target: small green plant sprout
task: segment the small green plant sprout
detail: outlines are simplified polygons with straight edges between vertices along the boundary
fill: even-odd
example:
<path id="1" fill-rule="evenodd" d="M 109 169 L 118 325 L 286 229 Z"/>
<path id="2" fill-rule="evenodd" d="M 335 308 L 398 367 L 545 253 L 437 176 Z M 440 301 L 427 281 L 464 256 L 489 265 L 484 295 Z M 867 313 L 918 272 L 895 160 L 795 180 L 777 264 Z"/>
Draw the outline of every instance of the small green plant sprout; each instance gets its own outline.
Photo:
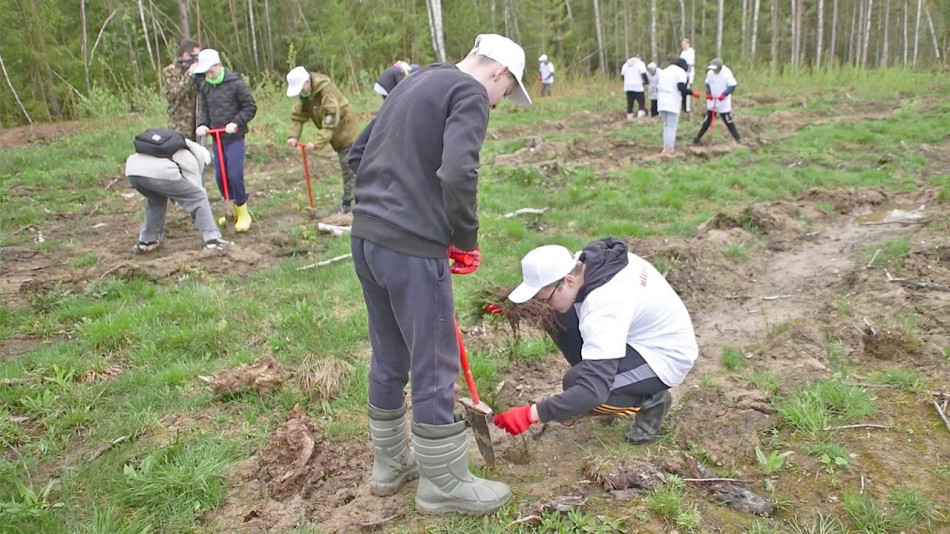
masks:
<path id="1" fill-rule="evenodd" d="M 58 479 L 51 479 L 38 493 L 18 480 L 15 484 L 16 491 L 12 498 L 0 502 L 0 518 L 5 517 L 13 522 L 19 522 L 46 514 L 47 512 L 64 506 L 62 502 L 50 503 L 50 494 Z"/>
<path id="2" fill-rule="evenodd" d="M 921 392 L 926 390 L 927 386 L 925 378 L 919 373 L 914 370 L 894 367 L 874 373 L 871 377 L 872 381 L 876 383 L 891 386 L 903 391 L 908 391 Z"/>
<path id="3" fill-rule="evenodd" d="M 733 243 L 727 246 L 724 251 L 725 255 L 731 259 L 734 263 L 743 263 L 748 260 L 746 244 L 740 242 L 738 243 Z"/>
<path id="4" fill-rule="evenodd" d="M 820 514 L 809 522 L 803 519 L 795 518 L 788 527 L 790 527 L 789 534 L 847 534 L 848 531 L 838 517 L 821 515 Z"/>
<path id="5" fill-rule="evenodd" d="M 745 357 L 743 353 L 740 349 L 733 347 L 725 347 L 722 352 L 722 363 L 725 368 L 731 371 L 737 370 L 745 364 Z"/>
<path id="6" fill-rule="evenodd" d="M 771 394 L 777 393 L 781 385 L 780 379 L 774 372 L 768 371 L 761 371 L 749 375 L 746 379 L 749 383 Z"/>
<path id="7" fill-rule="evenodd" d="M 766 474 L 771 474 L 784 466 L 786 458 L 794 453 L 792 451 L 788 451 L 780 452 L 772 450 L 767 457 L 758 445 L 755 450 L 757 461 Z"/>
<path id="8" fill-rule="evenodd" d="M 820 440 L 807 446 L 805 450 L 806 454 L 817 458 L 821 465 L 823 470 L 830 474 L 834 474 L 836 470 L 846 468 L 851 462 L 852 457 L 842 444 L 835 442 Z"/>

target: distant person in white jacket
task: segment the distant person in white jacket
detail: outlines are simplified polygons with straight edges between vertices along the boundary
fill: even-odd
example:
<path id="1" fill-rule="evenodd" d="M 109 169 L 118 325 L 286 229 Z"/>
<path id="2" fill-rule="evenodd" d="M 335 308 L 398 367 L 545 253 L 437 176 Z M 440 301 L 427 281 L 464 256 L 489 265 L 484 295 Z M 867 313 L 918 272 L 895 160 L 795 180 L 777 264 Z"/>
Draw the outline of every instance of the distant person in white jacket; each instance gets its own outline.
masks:
<path id="1" fill-rule="evenodd" d="M 692 87 L 695 80 L 695 63 L 696 53 L 689 38 L 683 38 L 681 42 L 682 51 L 680 57 L 685 61 L 687 66 L 686 70 L 687 74 L 687 88 L 692 92 Z M 682 106 L 682 110 L 687 113 L 690 113 L 691 109 L 690 99 L 684 96 Z"/>
<path id="2" fill-rule="evenodd" d="M 661 71 L 653 61 L 646 66 L 647 72 L 647 77 L 649 89 L 650 109 L 650 117 L 655 117 L 659 114 L 658 107 L 658 88 L 659 76 Z"/>
<path id="3" fill-rule="evenodd" d="M 740 136 L 731 114 L 731 96 L 738 84 L 731 70 L 725 66 L 720 58 L 714 58 L 707 67 L 707 73 L 705 81 L 707 109 L 701 128 L 693 140 L 693 144 L 699 144 L 714 119 L 715 115 L 719 115 L 737 144 L 741 142 Z"/>
<path id="4" fill-rule="evenodd" d="M 539 80 L 542 85 L 542 89 L 541 96 L 551 96 L 554 79 L 555 68 L 546 54 L 542 54 L 539 58 Z"/>
<path id="5" fill-rule="evenodd" d="M 626 112 L 626 118 L 628 122 L 634 120 L 633 107 L 634 101 L 639 105 L 636 117 L 643 117 L 646 113 L 645 108 L 644 87 L 648 82 L 647 72 L 646 68 L 638 53 L 625 62 L 621 70 L 621 75 L 623 79 L 623 85 L 626 96 L 627 105 Z"/>
<path id="6" fill-rule="evenodd" d="M 687 66 L 685 60 L 679 58 L 659 73 L 658 90 L 658 109 L 663 121 L 664 128 L 663 133 L 663 148 L 660 155 L 672 155 L 674 151 L 677 130 L 682 99 L 689 97 L 692 93 L 687 87 Z"/>
<path id="7" fill-rule="evenodd" d="M 146 198 L 145 220 L 139 233 L 138 241 L 133 248 L 133 254 L 143 254 L 156 250 L 163 241 L 168 200 L 178 203 L 192 219 L 201 235 L 206 249 L 219 249 L 232 243 L 223 240 L 212 213 L 207 193 L 202 184 L 202 172 L 211 160 L 209 151 L 193 141 L 185 139 L 187 148 L 179 149 L 169 158 L 149 155 L 135 152 L 126 159 L 125 172 L 129 184 Z"/>

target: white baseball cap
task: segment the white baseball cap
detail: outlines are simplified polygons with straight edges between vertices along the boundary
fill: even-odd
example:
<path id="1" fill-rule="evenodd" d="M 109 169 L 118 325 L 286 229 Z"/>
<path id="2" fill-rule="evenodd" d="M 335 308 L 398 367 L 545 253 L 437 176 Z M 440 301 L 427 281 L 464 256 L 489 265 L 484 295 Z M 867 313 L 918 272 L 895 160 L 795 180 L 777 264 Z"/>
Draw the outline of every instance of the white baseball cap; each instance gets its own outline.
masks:
<path id="1" fill-rule="evenodd" d="M 285 94 L 289 97 L 299 96 L 306 82 L 310 80 L 310 73 L 304 66 L 297 66 L 290 71 L 286 76 L 288 87 Z"/>
<path id="2" fill-rule="evenodd" d="M 542 54 L 539 58 L 538 60 L 541 62 L 549 61 L 547 60 L 549 59 L 548 56 L 546 54 Z"/>
<path id="3" fill-rule="evenodd" d="M 216 50 L 212 49 L 204 49 L 199 52 L 196 65 L 192 72 L 198 74 L 202 74 L 208 71 L 213 66 L 221 63 L 220 56 Z"/>
<path id="4" fill-rule="evenodd" d="M 542 288 L 556 282 L 572 272 L 576 264 L 576 257 L 565 247 L 558 245 L 546 245 L 534 249 L 527 253 L 521 262 L 523 275 L 523 282 L 508 295 L 508 299 L 517 304 L 526 302 L 535 296 Z"/>
<path id="5" fill-rule="evenodd" d="M 525 65 L 525 54 L 521 46 L 508 38 L 497 34 L 482 34 L 476 37 L 475 44 L 469 55 L 479 55 L 491 59 L 508 68 L 508 70 L 517 80 L 519 87 L 519 91 L 513 91 L 507 98 L 516 104 L 525 105 L 531 105 L 531 100 L 523 83 L 523 76 Z"/>

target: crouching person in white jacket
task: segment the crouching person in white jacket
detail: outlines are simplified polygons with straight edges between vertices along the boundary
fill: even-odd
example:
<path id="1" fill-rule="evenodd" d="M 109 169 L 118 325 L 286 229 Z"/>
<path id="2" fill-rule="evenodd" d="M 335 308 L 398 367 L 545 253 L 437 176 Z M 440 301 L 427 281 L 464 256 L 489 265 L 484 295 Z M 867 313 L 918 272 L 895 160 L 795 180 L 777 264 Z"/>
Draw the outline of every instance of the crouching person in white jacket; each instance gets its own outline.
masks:
<path id="1" fill-rule="evenodd" d="M 223 239 L 213 217 L 207 193 L 203 186 L 201 177 L 205 166 L 211 162 L 209 150 L 192 141 L 186 140 L 187 148 L 177 150 L 171 158 L 153 156 L 135 152 L 126 159 L 125 173 L 129 184 L 146 198 L 145 220 L 139 234 L 138 241 L 133 248 L 133 254 L 148 253 L 158 248 L 163 241 L 167 206 L 169 200 L 178 204 L 189 214 L 198 230 L 207 249 L 219 249 L 231 243 Z"/>

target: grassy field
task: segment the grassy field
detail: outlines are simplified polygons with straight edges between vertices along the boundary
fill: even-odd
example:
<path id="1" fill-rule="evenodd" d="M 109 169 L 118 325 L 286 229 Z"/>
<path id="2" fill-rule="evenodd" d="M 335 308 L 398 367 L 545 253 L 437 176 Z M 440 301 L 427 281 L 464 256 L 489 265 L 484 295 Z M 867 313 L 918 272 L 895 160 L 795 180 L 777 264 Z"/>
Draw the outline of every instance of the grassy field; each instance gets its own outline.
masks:
<path id="1" fill-rule="evenodd" d="M 126 189 L 121 168 L 136 132 L 163 122 L 159 102 L 144 114 L 105 116 L 82 124 L 76 132 L 29 146 L 3 147 L 0 154 L 0 260 L 0 446 L 0 530 L 7 532 L 161 533 L 225 531 L 212 519 L 228 493 L 228 468 L 259 451 L 297 403 L 308 410 L 330 444 L 366 443 L 366 406 L 369 345 L 359 283 L 347 263 L 302 272 L 298 267 L 348 252 L 348 240 L 318 235 L 300 214 L 307 203 L 296 153 L 283 144 L 290 103 L 276 86 L 256 89 L 259 111 L 249 138 L 248 182 L 257 224 L 241 245 L 250 248 L 280 233 L 315 251 L 310 256 L 274 260 L 235 272 L 193 264 L 164 279 L 110 273 L 111 250 L 132 248 L 141 208 L 120 197 Z M 943 77 L 903 71 L 847 71 L 785 77 L 741 73 L 734 117 L 748 144 L 712 158 L 650 159 L 660 148 L 661 125 L 655 123 L 605 127 L 603 120 L 623 122 L 620 85 L 588 82 L 556 87 L 555 96 L 524 109 L 505 104 L 492 114 L 479 192 L 483 265 L 475 275 L 455 279 L 456 303 L 466 327 L 484 323 L 476 297 L 485 291 L 519 281 L 519 257 L 535 246 L 555 242 L 579 250 L 587 241 L 609 235 L 632 240 L 690 237 L 711 215 L 759 202 L 792 200 L 809 189 L 881 188 L 895 195 L 932 187 L 942 203 L 950 197 L 945 137 L 950 129 L 950 104 L 943 97 L 950 85 Z M 837 503 L 813 515 L 780 509 L 777 522 L 761 519 L 713 520 L 675 478 L 626 507 L 603 502 L 570 516 L 545 513 L 539 532 L 620 532 L 674 527 L 681 532 L 937 532 L 950 526 L 943 497 L 950 486 L 950 461 L 933 467 L 944 488 L 898 488 L 878 501 L 831 484 Z M 805 386 L 774 402 L 785 435 L 812 436 L 825 427 L 862 421 L 879 410 L 867 393 L 827 384 Z M 517 366 L 556 357 L 552 345 L 534 334 L 518 341 L 473 344 L 469 349 L 478 386 L 489 392 Z M 256 360 L 267 353 L 297 374 L 275 393 L 216 398 L 199 377 Z M 536 497 L 522 476 L 511 481 L 519 501 L 487 519 L 425 518 L 412 511 L 384 528 L 395 531 L 500 532 L 517 514 L 517 505 Z M 500 165 L 495 161 L 522 150 L 533 135 L 574 150 L 551 175 L 533 166 Z M 317 402 L 300 379 L 307 365 L 329 358 L 350 363 L 337 396 Z M 22 288 L 34 275 L 14 272 L 5 256 L 12 250 L 48 258 L 62 265 L 55 279 L 32 291 Z M 748 370 L 741 348 L 727 346 L 702 356 L 767 391 L 787 377 Z M 831 474 L 856 461 L 840 443 L 817 436 L 802 442 L 798 456 L 810 456 Z M 914 365 L 882 370 L 878 382 L 914 391 L 944 387 Z M 338 178 L 329 152 L 316 161 L 315 199 L 329 209 L 338 193 Z M 751 467 L 769 474 L 784 469 L 786 444 L 774 440 Z M 862 262 L 892 262 L 909 254 L 910 244 L 894 240 L 875 259 L 864 255 Z M 723 252 L 736 265 L 755 260 L 756 244 L 730 243 Z M 124 227 L 104 243 L 81 230 L 101 220 Z M 523 207 L 550 208 L 542 218 L 503 218 L 503 214 Z M 379 104 L 375 94 L 352 97 L 365 119 Z M 680 125 L 680 151 L 699 126 L 695 115 Z M 318 516 L 297 532 L 323 532 Z M 690 447 L 671 436 L 663 445 L 671 451 Z M 908 330 L 915 329 L 912 309 L 901 320 Z M 837 305 L 844 314 L 852 297 L 843 295 Z M 602 440 L 617 439 L 617 430 L 603 430 Z M 827 359 L 833 363 L 837 349 L 829 345 Z"/>

